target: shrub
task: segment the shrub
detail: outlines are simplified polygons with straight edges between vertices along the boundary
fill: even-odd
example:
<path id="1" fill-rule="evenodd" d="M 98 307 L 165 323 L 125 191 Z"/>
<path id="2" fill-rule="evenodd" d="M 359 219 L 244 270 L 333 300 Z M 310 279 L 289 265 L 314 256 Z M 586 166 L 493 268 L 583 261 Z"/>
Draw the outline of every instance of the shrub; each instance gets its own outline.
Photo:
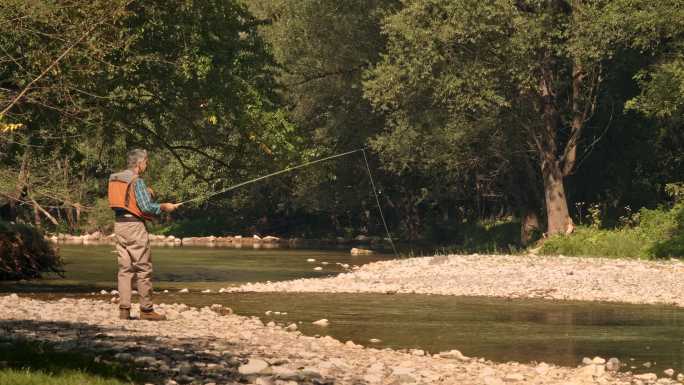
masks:
<path id="1" fill-rule="evenodd" d="M 548 238 L 544 242 L 541 253 L 546 254 L 580 255 L 591 256 L 624 257 L 653 258 L 678 257 L 684 257 L 684 203 L 679 203 L 670 209 L 663 208 L 655 209 L 642 209 L 627 222 L 635 225 L 614 229 L 600 229 L 593 226 L 589 227 L 579 226 L 573 234 L 569 236 L 559 235 Z"/>
<path id="2" fill-rule="evenodd" d="M 22 224 L 11 224 L 0 221 L 0 280 L 4 280 L 40 277 L 41 273 L 52 272 L 62 273 L 62 262 L 56 251 L 40 232 L 30 226 Z"/>

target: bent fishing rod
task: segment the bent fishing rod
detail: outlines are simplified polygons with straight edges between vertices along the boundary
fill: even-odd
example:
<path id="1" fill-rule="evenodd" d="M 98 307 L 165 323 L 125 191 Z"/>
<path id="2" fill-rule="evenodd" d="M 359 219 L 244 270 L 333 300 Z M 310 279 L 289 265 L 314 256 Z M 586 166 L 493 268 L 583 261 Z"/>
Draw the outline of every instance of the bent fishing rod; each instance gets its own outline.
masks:
<path id="1" fill-rule="evenodd" d="M 389 230 L 380 204 L 379 199 L 366 154 L 365 148 L 360 148 L 350 151 L 307 162 L 302 164 L 286 168 L 282 170 L 265 175 L 233 185 L 225 189 L 202 196 L 197 197 L 183 201 L 177 204 L 179 206 L 184 205 L 191 202 L 207 200 L 213 197 L 241 187 L 278 175 L 290 172 L 294 170 L 312 165 L 318 163 L 353 154 L 358 152 L 362 152 L 371 185 L 380 215 L 384 227 L 389 241 L 392 247 L 395 257 L 399 255 Z"/>

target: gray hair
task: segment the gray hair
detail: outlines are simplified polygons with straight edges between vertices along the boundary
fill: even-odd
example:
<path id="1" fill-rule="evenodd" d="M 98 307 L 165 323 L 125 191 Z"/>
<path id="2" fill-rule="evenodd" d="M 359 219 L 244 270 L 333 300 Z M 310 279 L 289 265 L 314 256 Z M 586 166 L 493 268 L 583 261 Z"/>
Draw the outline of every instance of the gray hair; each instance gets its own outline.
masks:
<path id="1" fill-rule="evenodd" d="M 128 169 L 133 169 L 141 162 L 148 157 L 148 154 L 146 150 L 142 149 L 133 149 L 128 152 L 127 157 Z"/>

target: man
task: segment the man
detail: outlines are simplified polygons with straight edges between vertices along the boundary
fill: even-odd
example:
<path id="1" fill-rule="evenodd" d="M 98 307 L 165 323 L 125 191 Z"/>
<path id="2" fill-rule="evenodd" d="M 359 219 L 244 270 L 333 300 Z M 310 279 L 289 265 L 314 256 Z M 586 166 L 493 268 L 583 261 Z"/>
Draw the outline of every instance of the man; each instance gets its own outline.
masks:
<path id="1" fill-rule="evenodd" d="M 135 149 L 128 153 L 128 168 L 121 172 L 110 175 L 108 189 L 109 204 L 115 213 L 115 232 L 118 256 L 118 282 L 120 319 L 130 319 L 131 295 L 133 278 L 137 281 L 137 286 L 140 298 L 141 320 L 159 321 L 164 320 L 165 316 L 154 312 L 153 305 L 151 298 L 152 290 L 151 278 L 152 272 L 152 266 L 149 240 L 145 222 L 164 212 L 173 212 L 180 204 L 166 203 L 155 203 L 150 196 L 153 190 L 147 188 L 144 182 L 139 176 L 146 171 L 148 163 L 147 150 Z"/>

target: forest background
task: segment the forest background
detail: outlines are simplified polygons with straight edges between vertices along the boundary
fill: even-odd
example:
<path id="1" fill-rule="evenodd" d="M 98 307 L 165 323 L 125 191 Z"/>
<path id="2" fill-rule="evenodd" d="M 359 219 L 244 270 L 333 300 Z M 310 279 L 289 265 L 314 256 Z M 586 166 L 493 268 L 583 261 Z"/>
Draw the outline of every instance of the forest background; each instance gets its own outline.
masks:
<path id="1" fill-rule="evenodd" d="M 218 191 L 245 180 L 336 153 L 366 147 L 384 211 L 395 237 L 405 242 L 452 246 L 467 251 L 510 251 L 545 236 L 545 252 L 603 255 L 684 256 L 684 210 L 678 200 L 684 190 L 684 4 L 676 0 L 494 0 L 486 2 L 465 0 L 248 0 L 148 0 L 5 0 L 0 5 L 0 201 L 4 215 L 51 232 L 81 233 L 112 230 L 112 215 L 105 200 L 107 175 L 124 168 L 126 151 L 138 146 L 151 151 L 151 168 L 145 178 L 161 201 L 179 201 Z M 181 209 L 151 227 L 154 232 L 179 236 L 253 234 L 313 238 L 384 234 L 362 156 L 358 153 L 241 188 Z"/>

